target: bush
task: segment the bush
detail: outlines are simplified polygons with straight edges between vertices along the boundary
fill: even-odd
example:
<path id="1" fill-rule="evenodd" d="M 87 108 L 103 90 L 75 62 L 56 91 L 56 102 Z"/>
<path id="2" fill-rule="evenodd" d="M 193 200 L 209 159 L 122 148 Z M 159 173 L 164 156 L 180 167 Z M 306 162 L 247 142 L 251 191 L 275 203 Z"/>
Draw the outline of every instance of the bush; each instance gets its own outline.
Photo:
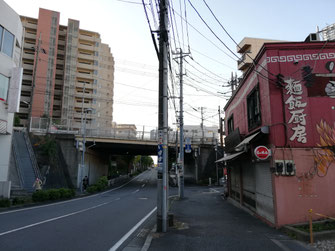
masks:
<path id="1" fill-rule="evenodd" d="M 106 176 L 101 176 L 96 185 L 99 192 L 100 191 L 101 191 L 107 188 L 108 186 L 108 180 Z"/>
<path id="2" fill-rule="evenodd" d="M 51 189 L 46 191 L 49 193 L 49 199 L 52 200 L 56 200 L 60 198 L 61 198 L 61 194 L 59 190 L 60 189 Z"/>
<path id="3" fill-rule="evenodd" d="M 71 198 L 75 196 L 75 189 L 61 188 L 59 189 L 41 190 L 37 191 L 33 193 L 32 198 L 34 202 L 42 202 L 47 200 L 51 200 L 66 199 Z"/>
<path id="4" fill-rule="evenodd" d="M 3 199 L 0 199 L 0 207 L 10 207 L 11 204 L 9 199 L 5 198 L 1 198 Z"/>
<path id="5" fill-rule="evenodd" d="M 35 202 L 42 202 L 48 200 L 49 200 L 49 192 L 48 194 L 47 190 L 37 190 L 39 191 L 35 191 L 32 196 L 32 200 Z"/>
<path id="6" fill-rule="evenodd" d="M 13 205 L 18 205 L 23 204 L 27 201 L 23 198 L 15 197 L 14 199 L 13 197 L 12 204 Z"/>
<path id="7" fill-rule="evenodd" d="M 92 185 L 90 186 L 85 190 L 89 193 L 94 193 L 98 191 L 98 187 L 96 185 Z"/>

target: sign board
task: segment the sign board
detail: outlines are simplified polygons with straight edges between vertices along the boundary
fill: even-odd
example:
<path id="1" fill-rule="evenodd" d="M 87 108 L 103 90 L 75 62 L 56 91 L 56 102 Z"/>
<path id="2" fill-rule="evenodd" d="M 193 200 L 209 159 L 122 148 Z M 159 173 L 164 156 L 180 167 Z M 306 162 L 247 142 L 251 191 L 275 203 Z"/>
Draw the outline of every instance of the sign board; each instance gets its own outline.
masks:
<path id="1" fill-rule="evenodd" d="M 163 162 L 163 146 L 162 144 L 158 144 L 158 152 L 157 161 L 158 165 L 162 164 Z"/>
<path id="2" fill-rule="evenodd" d="M 191 153 L 192 149 L 191 151 L 191 142 L 190 138 L 186 138 L 185 141 L 185 152 L 187 153 Z"/>
<path id="3" fill-rule="evenodd" d="M 254 153 L 257 158 L 261 160 L 266 160 L 271 154 L 270 150 L 267 147 L 263 146 L 259 146 L 255 148 Z"/>

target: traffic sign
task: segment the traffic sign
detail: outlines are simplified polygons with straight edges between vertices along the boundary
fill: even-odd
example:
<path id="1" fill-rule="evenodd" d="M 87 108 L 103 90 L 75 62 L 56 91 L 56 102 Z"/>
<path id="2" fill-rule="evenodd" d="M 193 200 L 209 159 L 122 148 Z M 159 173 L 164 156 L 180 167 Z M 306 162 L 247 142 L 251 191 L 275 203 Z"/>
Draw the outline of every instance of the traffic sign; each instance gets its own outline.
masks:
<path id="1" fill-rule="evenodd" d="M 191 153 L 191 142 L 190 138 L 186 138 L 185 141 L 185 152 L 187 153 Z"/>
<path id="2" fill-rule="evenodd" d="M 257 158 L 261 160 L 266 160 L 271 154 L 270 150 L 267 147 L 263 146 L 259 146 L 255 148 L 254 153 Z"/>

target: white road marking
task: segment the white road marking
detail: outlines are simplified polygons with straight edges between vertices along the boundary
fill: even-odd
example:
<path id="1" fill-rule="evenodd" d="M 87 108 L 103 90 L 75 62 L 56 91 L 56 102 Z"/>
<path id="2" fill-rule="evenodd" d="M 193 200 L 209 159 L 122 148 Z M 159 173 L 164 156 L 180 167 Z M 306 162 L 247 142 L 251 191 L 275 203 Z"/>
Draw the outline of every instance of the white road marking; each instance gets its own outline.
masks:
<path id="1" fill-rule="evenodd" d="M 0 215 L 13 213 L 23 211 L 36 209 L 58 205 L 73 202 L 75 201 L 89 198 L 94 197 L 114 191 L 123 187 L 139 177 L 140 176 L 144 174 L 144 171 L 143 173 L 124 184 L 120 186 L 104 192 L 92 195 L 79 198 L 77 198 L 69 200 L 53 203 L 45 205 L 38 206 L 34 206 L 27 208 L 20 209 L 7 211 L 5 212 L 0 212 Z"/>
<path id="2" fill-rule="evenodd" d="M 28 225 L 14 229 L 4 232 L 0 233 L 0 236 L 6 235 L 11 233 L 15 232 L 29 228 L 46 223 L 58 220 L 64 218 L 81 213 L 87 211 L 103 206 L 112 202 L 116 200 L 112 200 L 112 201 L 107 202 L 94 206 L 84 209 L 67 214 L 57 217 L 46 220 Z"/>
<path id="3" fill-rule="evenodd" d="M 132 194 L 139 192 L 139 189 L 138 189 L 134 191 L 133 190 Z"/>
<path id="4" fill-rule="evenodd" d="M 157 209 L 157 207 L 156 207 L 150 212 L 141 220 L 127 233 L 112 247 L 108 250 L 111 251 L 115 251 L 128 239 L 130 235 L 134 233 L 141 224 L 154 213 Z"/>
<path id="5" fill-rule="evenodd" d="M 144 188 L 146 184 L 142 184 L 142 188 Z"/>
<path id="6" fill-rule="evenodd" d="M 143 197 L 137 199 L 143 200 L 147 200 L 149 198 Z"/>

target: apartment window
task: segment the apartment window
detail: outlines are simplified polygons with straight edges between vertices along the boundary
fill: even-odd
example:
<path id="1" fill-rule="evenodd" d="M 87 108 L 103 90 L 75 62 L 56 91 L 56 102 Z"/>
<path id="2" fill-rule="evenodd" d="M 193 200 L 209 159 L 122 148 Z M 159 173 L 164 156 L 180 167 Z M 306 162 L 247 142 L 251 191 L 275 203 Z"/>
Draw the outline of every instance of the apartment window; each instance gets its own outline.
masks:
<path id="1" fill-rule="evenodd" d="M 2 52 L 10 57 L 12 57 L 13 53 L 14 41 L 14 35 L 7 30 L 1 26 L 0 27 L 0 48 Z"/>
<path id="2" fill-rule="evenodd" d="M 95 56 L 99 56 L 99 54 L 96 50 L 94 53 Z"/>
<path id="3" fill-rule="evenodd" d="M 232 133 L 234 130 L 234 118 L 232 114 L 228 120 L 228 125 L 227 123 L 228 130 L 228 134 Z"/>
<path id="4" fill-rule="evenodd" d="M 0 74 L 0 100 L 5 101 L 7 100 L 8 89 L 9 83 L 9 78 L 5 77 L 4 75 Z"/>
<path id="5" fill-rule="evenodd" d="M 261 125 L 261 116 L 259 94 L 259 86 L 257 85 L 251 92 L 248 96 L 247 98 L 247 102 L 248 122 L 248 126 L 249 130 L 251 130 L 260 125 Z"/>

